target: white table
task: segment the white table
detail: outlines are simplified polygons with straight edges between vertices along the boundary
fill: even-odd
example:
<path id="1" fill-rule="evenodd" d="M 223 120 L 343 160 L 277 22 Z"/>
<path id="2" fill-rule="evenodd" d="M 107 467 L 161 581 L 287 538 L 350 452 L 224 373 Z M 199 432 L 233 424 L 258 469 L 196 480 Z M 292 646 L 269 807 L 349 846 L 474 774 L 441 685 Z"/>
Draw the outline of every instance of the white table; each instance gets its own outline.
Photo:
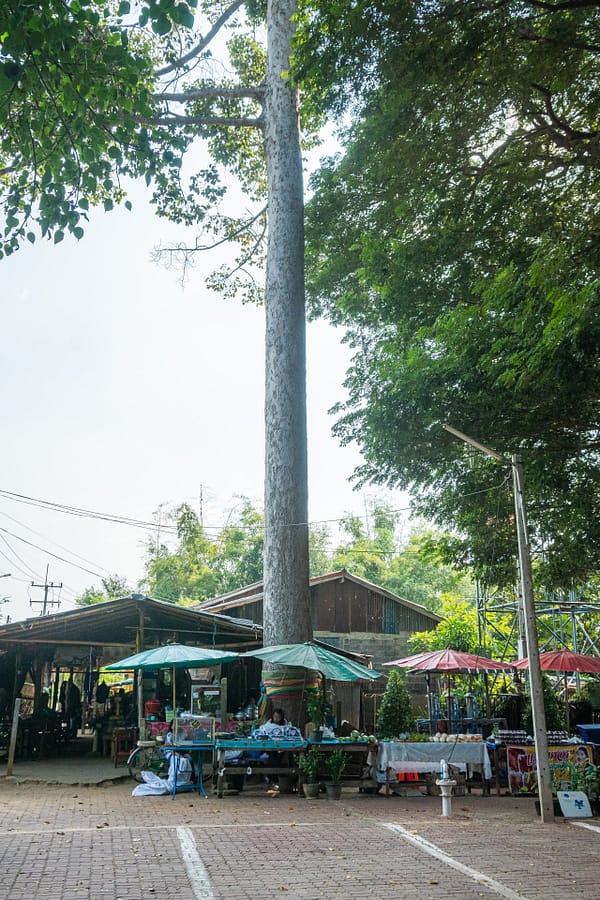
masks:
<path id="1" fill-rule="evenodd" d="M 395 781 L 398 773 L 407 772 L 430 773 L 440 772 L 441 760 L 445 760 L 447 764 L 455 766 L 468 776 L 470 768 L 477 767 L 482 772 L 484 792 L 489 792 L 489 782 L 493 775 L 487 745 L 483 742 L 417 742 L 385 741 L 378 744 L 376 779 L 378 783 L 390 784 L 390 777 L 392 773 Z"/>

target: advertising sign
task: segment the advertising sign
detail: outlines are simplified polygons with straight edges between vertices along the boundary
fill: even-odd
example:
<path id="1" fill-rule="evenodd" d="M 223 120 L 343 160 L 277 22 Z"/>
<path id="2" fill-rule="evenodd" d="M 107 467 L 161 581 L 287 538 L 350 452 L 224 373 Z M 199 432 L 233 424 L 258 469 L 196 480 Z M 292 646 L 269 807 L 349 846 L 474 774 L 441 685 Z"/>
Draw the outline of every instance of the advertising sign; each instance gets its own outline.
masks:
<path id="1" fill-rule="evenodd" d="M 587 767 L 593 763 L 593 746 L 580 744 L 578 745 L 553 745 L 548 747 L 549 762 L 553 781 L 559 784 L 564 781 L 566 789 L 570 784 L 573 770 L 578 769 L 584 772 Z M 507 746 L 508 781 L 511 793 L 516 794 L 526 792 L 537 792 L 537 776 L 535 747 L 531 745 Z"/>

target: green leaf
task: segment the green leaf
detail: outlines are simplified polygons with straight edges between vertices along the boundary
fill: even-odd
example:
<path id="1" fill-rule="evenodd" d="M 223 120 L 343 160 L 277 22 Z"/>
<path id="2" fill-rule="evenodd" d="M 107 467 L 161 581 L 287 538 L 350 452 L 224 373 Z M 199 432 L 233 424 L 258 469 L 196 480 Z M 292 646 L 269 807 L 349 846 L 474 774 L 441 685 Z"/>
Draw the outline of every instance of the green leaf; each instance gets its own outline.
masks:
<path id="1" fill-rule="evenodd" d="M 57 244 L 61 242 L 64 238 L 64 232 L 61 230 L 57 230 L 54 234 L 54 243 Z"/>
<path id="2" fill-rule="evenodd" d="M 159 14 L 156 19 L 152 23 L 152 29 L 156 34 L 160 35 L 164 35 L 168 34 L 171 30 L 172 25 L 171 21 L 168 17 L 163 14 Z"/>

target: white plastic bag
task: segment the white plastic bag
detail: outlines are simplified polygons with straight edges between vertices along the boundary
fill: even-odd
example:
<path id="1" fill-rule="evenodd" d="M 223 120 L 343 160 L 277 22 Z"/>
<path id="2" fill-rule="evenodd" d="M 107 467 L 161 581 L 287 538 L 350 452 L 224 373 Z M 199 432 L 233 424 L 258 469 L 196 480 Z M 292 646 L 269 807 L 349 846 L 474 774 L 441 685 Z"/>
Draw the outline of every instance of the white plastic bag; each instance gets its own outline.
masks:
<path id="1" fill-rule="evenodd" d="M 153 772 L 149 771 L 145 771 L 141 772 L 144 783 L 136 786 L 132 792 L 132 796 L 155 796 L 168 794 L 172 793 L 173 786 L 175 781 L 175 773 L 177 768 L 177 785 L 185 785 L 190 783 L 193 771 L 191 761 L 187 756 L 179 756 L 173 752 L 169 761 L 169 770 L 167 780 L 161 778 Z"/>

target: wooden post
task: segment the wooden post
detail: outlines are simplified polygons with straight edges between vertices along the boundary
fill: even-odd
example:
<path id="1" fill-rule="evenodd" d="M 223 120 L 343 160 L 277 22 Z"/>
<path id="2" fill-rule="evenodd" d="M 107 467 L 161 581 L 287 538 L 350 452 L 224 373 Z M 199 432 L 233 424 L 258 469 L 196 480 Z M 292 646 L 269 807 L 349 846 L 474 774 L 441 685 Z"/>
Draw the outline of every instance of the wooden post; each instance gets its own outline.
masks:
<path id="1" fill-rule="evenodd" d="M 143 672 L 141 668 L 138 668 L 136 673 L 137 679 L 137 695 L 138 717 L 138 740 L 145 740 L 145 723 L 143 703 Z M 144 615 L 142 607 L 138 604 L 138 632 L 136 642 L 138 646 L 138 653 L 144 650 Z"/>
<path id="2" fill-rule="evenodd" d="M 220 699 L 221 730 L 225 731 L 227 722 L 228 706 L 227 690 L 228 680 L 225 676 L 220 681 L 221 690 Z"/>
<path id="3" fill-rule="evenodd" d="M 21 704 L 21 698 L 16 698 L 14 702 L 14 708 L 13 717 L 10 740 L 6 775 L 11 776 L 12 775 L 18 730 L 20 708 Z"/>

